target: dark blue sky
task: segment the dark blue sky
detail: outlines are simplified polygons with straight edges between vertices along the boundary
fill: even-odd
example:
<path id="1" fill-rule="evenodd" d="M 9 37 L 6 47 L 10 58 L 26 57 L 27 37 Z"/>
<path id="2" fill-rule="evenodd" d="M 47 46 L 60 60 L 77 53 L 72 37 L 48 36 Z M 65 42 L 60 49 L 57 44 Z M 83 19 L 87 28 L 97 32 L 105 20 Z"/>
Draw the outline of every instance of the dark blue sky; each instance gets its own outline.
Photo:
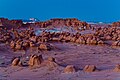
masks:
<path id="1" fill-rule="evenodd" d="M 107 22 L 116 21 L 120 20 L 120 0 L 0 0 L 0 17 L 3 17 L 11 19 L 25 19 L 33 17 L 37 18 L 41 20 L 46 20 L 52 18 L 72 18 L 74 17 L 80 19 L 78 20 L 91 21 L 102 21 Z"/>

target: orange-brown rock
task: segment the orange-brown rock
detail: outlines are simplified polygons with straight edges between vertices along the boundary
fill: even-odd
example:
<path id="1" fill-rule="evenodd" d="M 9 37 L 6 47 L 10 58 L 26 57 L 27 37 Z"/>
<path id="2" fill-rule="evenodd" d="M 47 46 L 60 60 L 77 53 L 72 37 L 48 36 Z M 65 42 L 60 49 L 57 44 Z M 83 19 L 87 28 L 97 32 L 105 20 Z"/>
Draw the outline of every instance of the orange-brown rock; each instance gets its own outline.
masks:
<path id="1" fill-rule="evenodd" d="M 56 59 L 52 57 L 48 57 L 48 59 L 46 63 L 46 65 L 50 68 L 54 68 L 58 66 L 58 65 L 55 60 Z"/>
<path id="2" fill-rule="evenodd" d="M 56 37 L 52 38 L 52 41 L 60 41 L 60 38 L 54 38 Z"/>
<path id="3" fill-rule="evenodd" d="M 21 50 L 22 48 L 22 44 L 16 44 L 15 49 L 16 50 Z"/>
<path id="4" fill-rule="evenodd" d="M 99 44 L 104 44 L 104 41 L 100 40 L 96 43 Z"/>
<path id="5" fill-rule="evenodd" d="M 96 45 L 97 44 L 97 40 L 93 39 L 92 39 L 90 43 Z"/>
<path id="6" fill-rule="evenodd" d="M 20 58 L 15 58 L 14 60 L 13 58 L 12 65 L 13 66 L 22 66 L 22 61 L 21 63 Z"/>
<path id="7" fill-rule="evenodd" d="M 106 40 L 111 40 L 112 38 L 112 37 L 108 35 L 109 36 L 105 36 Z"/>
<path id="8" fill-rule="evenodd" d="M 37 45 L 32 41 L 29 42 L 30 47 L 35 47 Z"/>
<path id="9" fill-rule="evenodd" d="M 86 40 L 84 39 L 85 38 L 80 36 L 76 41 L 76 43 L 82 44 L 86 44 Z"/>
<path id="10" fill-rule="evenodd" d="M 30 67 L 35 67 L 40 66 L 40 65 L 43 61 L 42 55 L 32 55 L 32 57 L 31 55 L 28 63 Z"/>
<path id="11" fill-rule="evenodd" d="M 64 69 L 64 73 L 72 73 L 76 72 L 75 67 L 73 65 L 69 65 Z"/>
<path id="12" fill-rule="evenodd" d="M 120 42 L 120 41 L 116 41 L 112 43 L 112 46 L 118 46 L 118 45 Z"/>
<path id="13" fill-rule="evenodd" d="M 41 43 L 39 47 L 40 50 L 51 50 L 51 45 L 47 43 Z"/>
<path id="14" fill-rule="evenodd" d="M 25 41 L 27 42 L 23 42 L 22 46 L 25 47 L 29 47 L 29 42 Z"/>
<path id="15" fill-rule="evenodd" d="M 12 41 L 10 42 L 10 46 L 13 50 L 14 49 L 16 44 L 14 43 L 16 42 Z"/>
<path id="16" fill-rule="evenodd" d="M 48 61 L 55 62 L 55 58 L 51 57 L 48 57 Z"/>
<path id="17" fill-rule="evenodd" d="M 120 64 L 116 65 L 114 69 L 113 70 L 113 71 L 118 72 L 120 72 L 120 65 L 118 65 Z"/>
<path id="18" fill-rule="evenodd" d="M 86 72 L 94 72 L 96 70 L 96 66 L 92 65 L 86 65 L 83 70 Z"/>
<path id="19" fill-rule="evenodd" d="M 31 41 L 36 42 L 37 40 L 37 36 L 32 36 L 30 39 Z"/>

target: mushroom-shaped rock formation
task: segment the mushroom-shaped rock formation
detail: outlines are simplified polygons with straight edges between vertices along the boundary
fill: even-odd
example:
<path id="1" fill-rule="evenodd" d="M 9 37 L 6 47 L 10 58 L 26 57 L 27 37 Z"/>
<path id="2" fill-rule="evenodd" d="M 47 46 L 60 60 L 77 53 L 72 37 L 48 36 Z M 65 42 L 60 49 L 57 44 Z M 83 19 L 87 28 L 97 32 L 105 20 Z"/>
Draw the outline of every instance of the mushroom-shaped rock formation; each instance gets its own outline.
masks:
<path id="1" fill-rule="evenodd" d="M 42 62 L 43 60 L 42 55 L 32 55 L 30 58 L 28 63 L 30 67 L 34 67 L 35 65 L 35 67 L 39 66 Z"/>
<path id="2" fill-rule="evenodd" d="M 76 72 L 75 67 L 73 65 L 69 65 L 64 69 L 64 73 L 72 73 Z"/>
<path id="3" fill-rule="evenodd" d="M 86 72 L 92 72 L 96 71 L 96 66 L 92 65 L 86 65 L 83 70 Z"/>

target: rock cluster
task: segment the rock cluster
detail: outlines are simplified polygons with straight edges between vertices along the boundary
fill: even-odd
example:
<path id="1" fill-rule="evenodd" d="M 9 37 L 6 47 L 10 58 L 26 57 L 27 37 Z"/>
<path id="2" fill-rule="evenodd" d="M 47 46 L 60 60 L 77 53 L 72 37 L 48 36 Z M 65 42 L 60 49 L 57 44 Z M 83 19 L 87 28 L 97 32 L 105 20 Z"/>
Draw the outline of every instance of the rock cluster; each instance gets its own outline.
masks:
<path id="1" fill-rule="evenodd" d="M 39 36 L 36 36 L 33 28 L 30 27 L 28 30 L 17 30 L 13 28 L 10 30 L 0 29 L 1 30 L 0 34 L 0 36 L 1 34 L 0 39 L 1 37 L 0 42 L 2 42 L 10 44 L 10 47 L 16 51 L 17 50 L 25 50 L 26 48 L 33 47 L 37 47 L 41 50 L 51 50 L 52 48 L 53 47 L 49 44 L 48 43 L 48 42 L 53 41 L 68 42 L 72 42 L 82 44 L 104 44 L 104 43 L 103 39 L 99 36 L 98 36 L 95 34 L 86 34 L 82 35 L 79 33 L 73 34 L 69 32 L 56 33 L 52 33 L 43 31 Z"/>
<path id="2" fill-rule="evenodd" d="M 99 44 L 104 44 L 104 41 L 97 36 L 93 34 L 89 34 L 81 35 L 80 33 L 72 34 L 68 32 L 63 32 L 62 34 L 61 32 L 57 38 L 55 37 L 52 38 L 56 38 L 51 40 L 55 41 L 59 41 L 68 42 L 72 42 L 82 44 L 96 44 L 94 45 Z"/>
<path id="3" fill-rule="evenodd" d="M 73 27 L 77 29 L 80 29 L 81 27 L 81 30 L 88 29 L 92 28 L 91 27 L 88 23 L 80 21 L 79 20 L 75 18 L 71 18 L 63 19 L 55 18 L 57 19 L 51 19 L 47 21 L 43 22 L 37 22 L 36 21 L 35 26 L 40 26 L 38 27 L 45 28 L 51 26 L 56 27 L 65 26 L 69 27 Z"/>

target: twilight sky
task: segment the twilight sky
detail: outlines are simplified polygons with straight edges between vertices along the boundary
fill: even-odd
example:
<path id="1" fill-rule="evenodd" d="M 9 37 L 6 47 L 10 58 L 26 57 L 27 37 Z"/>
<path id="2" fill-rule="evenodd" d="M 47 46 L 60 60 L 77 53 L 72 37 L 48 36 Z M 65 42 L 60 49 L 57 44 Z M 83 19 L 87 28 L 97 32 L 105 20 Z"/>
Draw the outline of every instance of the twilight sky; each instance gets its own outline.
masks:
<path id="1" fill-rule="evenodd" d="M 100 21 L 107 22 L 116 21 L 120 20 L 120 0 L 0 0 L 0 17 L 3 17 L 11 19 L 27 19 L 33 17 L 37 18 L 41 20 L 46 20 L 52 18 L 72 18 L 74 17 L 80 19 L 78 20 L 91 21 Z"/>

